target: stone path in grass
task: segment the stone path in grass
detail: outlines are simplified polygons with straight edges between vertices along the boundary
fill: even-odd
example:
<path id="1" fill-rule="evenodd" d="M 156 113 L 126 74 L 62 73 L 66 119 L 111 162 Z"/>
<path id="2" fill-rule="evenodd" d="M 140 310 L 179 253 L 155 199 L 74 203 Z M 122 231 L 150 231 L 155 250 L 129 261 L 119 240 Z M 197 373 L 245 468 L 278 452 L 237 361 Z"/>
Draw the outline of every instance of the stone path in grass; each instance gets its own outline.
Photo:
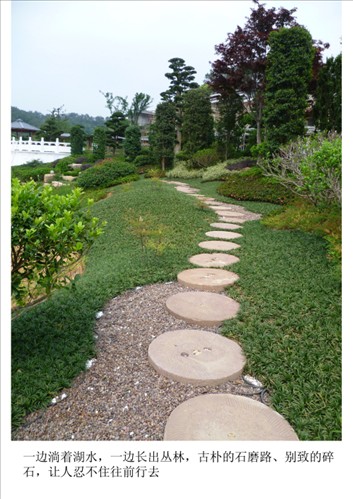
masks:
<path id="1" fill-rule="evenodd" d="M 238 281 L 239 275 L 223 268 L 239 261 L 238 257 L 224 253 L 240 247 L 234 240 L 240 241 L 243 234 L 233 231 L 241 230 L 243 222 L 259 219 L 259 215 L 251 213 L 239 206 L 218 202 L 214 199 L 203 196 L 195 189 L 182 182 L 169 182 L 181 193 L 197 197 L 218 214 L 220 221 L 210 224 L 213 229 L 204 234 L 212 240 L 200 241 L 199 247 L 209 250 L 217 250 L 217 253 L 202 253 L 192 256 L 188 261 L 194 266 L 179 273 L 177 281 L 186 288 L 185 292 L 180 292 L 169 297 L 166 302 L 167 310 L 175 317 L 182 319 L 191 325 L 209 327 L 221 325 L 223 321 L 236 317 L 240 309 L 240 304 L 224 294 L 224 290 Z M 244 396 L 218 393 L 197 396 L 183 402 L 172 411 L 165 426 L 164 440 L 298 440 L 295 432 L 282 416 L 264 404 Z M 239 344 L 216 333 L 190 327 L 190 329 L 168 331 L 156 338 L 150 345 L 148 355 L 150 363 L 158 373 L 176 381 L 200 386 L 221 384 L 226 380 L 234 380 L 242 375 L 246 360 Z"/>

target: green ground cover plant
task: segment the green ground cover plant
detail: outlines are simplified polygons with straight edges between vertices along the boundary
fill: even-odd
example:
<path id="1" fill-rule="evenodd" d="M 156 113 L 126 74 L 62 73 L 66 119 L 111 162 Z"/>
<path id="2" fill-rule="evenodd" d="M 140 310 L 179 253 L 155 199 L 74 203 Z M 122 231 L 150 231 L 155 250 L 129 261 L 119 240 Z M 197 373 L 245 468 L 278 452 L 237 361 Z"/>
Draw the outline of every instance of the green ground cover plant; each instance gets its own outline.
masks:
<path id="1" fill-rule="evenodd" d="M 197 251 L 198 245 L 209 225 L 217 217 L 212 213 L 206 214 L 196 208 L 196 199 L 179 194 L 173 187 L 160 183 L 157 189 L 153 180 L 140 180 L 131 184 L 127 190 L 124 185 L 111 188 L 112 195 L 91 206 L 92 215 L 107 222 L 104 232 L 95 242 L 86 257 L 84 274 L 69 287 L 53 293 L 52 298 L 32 308 L 13 320 L 12 329 L 12 416 L 14 429 L 20 425 L 25 415 L 47 405 L 59 390 L 69 386 L 75 377 L 85 369 L 86 361 L 95 355 L 94 327 L 96 313 L 102 309 L 107 301 L 128 289 L 151 283 L 175 280 L 178 272 L 189 267 L 188 258 Z M 140 216 L 148 220 L 148 229 L 155 227 L 163 233 L 152 234 L 144 250 L 138 235 L 133 233 L 129 219 L 133 218 L 138 220 Z"/>
<path id="2" fill-rule="evenodd" d="M 247 358 L 246 372 L 260 380 L 268 388 L 271 405 L 289 421 L 301 440 L 339 440 L 341 436 L 341 294 L 340 279 L 326 255 L 326 244 L 322 237 L 299 230 L 275 230 L 266 226 L 260 220 L 243 224 L 241 248 L 233 251 L 241 260 L 229 268 L 239 274 L 240 280 L 226 293 L 241 303 L 240 313 L 234 320 L 226 321 L 221 333 L 240 342 Z M 55 292 L 52 298 L 13 322 L 13 423 L 15 428 L 22 422 L 25 414 L 46 405 L 59 390 L 68 386 L 79 372 L 85 369 L 86 360 L 96 355 L 93 334 L 96 314 L 110 298 L 138 285 L 175 280 L 178 272 L 189 267 L 188 257 L 200 251 L 197 245 L 209 228 L 209 224 L 217 218 L 211 210 L 198 208 L 196 198 L 183 195 L 170 186 L 143 179 L 130 185 L 111 188 L 112 196 L 92 206 L 94 216 L 108 221 L 104 234 L 94 243 L 88 255 L 85 272 L 73 287 Z M 199 179 L 191 179 L 187 184 L 200 188 L 202 194 L 245 207 L 264 216 L 283 208 L 266 202 L 240 201 L 222 196 L 216 191 L 221 182 L 203 182 Z M 162 251 L 141 241 L 141 230 L 152 230 L 154 221 L 161 231 Z M 129 220 L 139 221 L 133 232 Z"/>
<path id="3" fill-rule="evenodd" d="M 279 207 L 270 203 L 238 201 L 218 195 L 220 182 L 203 183 L 198 179 L 186 181 L 191 186 L 200 188 L 201 193 L 219 200 L 241 205 L 263 215 L 264 220 L 245 223 L 242 232 L 241 248 L 235 251 L 241 261 L 229 268 L 241 276 L 238 284 L 230 288 L 227 294 L 242 303 L 240 313 L 234 320 L 227 321 L 222 328 L 222 333 L 240 342 L 247 358 L 246 372 L 256 377 L 268 388 L 272 406 L 291 423 L 301 440 L 341 440 L 341 275 L 327 256 L 327 243 L 322 236 L 327 231 L 334 231 L 340 217 L 340 212 L 327 214 L 307 205 L 295 206 Z M 272 228 L 273 220 L 278 220 L 278 228 L 286 228 L 285 222 L 291 221 L 290 230 L 279 230 Z"/>

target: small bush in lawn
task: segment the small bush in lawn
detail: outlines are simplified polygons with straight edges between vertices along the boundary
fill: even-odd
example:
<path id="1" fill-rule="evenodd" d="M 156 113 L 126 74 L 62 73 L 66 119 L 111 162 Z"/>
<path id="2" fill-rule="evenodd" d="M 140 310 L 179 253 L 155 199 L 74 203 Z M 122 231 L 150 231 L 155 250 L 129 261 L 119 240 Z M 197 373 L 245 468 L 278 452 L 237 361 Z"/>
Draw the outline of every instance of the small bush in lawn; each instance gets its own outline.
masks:
<path id="1" fill-rule="evenodd" d="M 49 163 L 46 167 L 43 163 L 42 166 L 24 166 L 12 167 L 11 173 L 13 178 L 17 178 L 22 182 L 26 182 L 32 179 L 35 181 L 43 181 L 44 175 L 50 172 L 52 169 Z"/>
<path id="2" fill-rule="evenodd" d="M 91 216 L 89 210 L 82 210 L 80 205 L 81 189 L 75 189 L 65 195 L 53 193 L 53 189 L 48 186 L 37 185 L 34 181 L 22 183 L 17 179 L 12 179 L 11 213 L 12 239 L 11 251 L 12 277 L 12 294 L 18 303 L 22 304 L 31 300 L 34 288 L 36 293 L 43 292 L 49 297 L 53 289 L 67 285 L 67 278 L 62 276 L 62 270 L 77 262 L 93 243 L 97 236 L 102 233 L 102 227 L 97 218 Z"/>
<path id="3" fill-rule="evenodd" d="M 260 201 L 283 205 L 293 201 L 296 197 L 291 191 L 276 181 L 272 179 L 265 177 L 255 168 L 252 172 L 240 172 L 234 173 L 228 177 L 228 179 L 218 187 L 217 191 L 222 195 L 243 201 Z"/>
<path id="4" fill-rule="evenodd" d="M 228 161 L 225 161 L 209 167 L 205 170 L 203 172 L 202 177 L 202 181 L 207 182 L 205 181 L 223 180 L 231 175 L 232 173 L 228 168 Z"/>
<path id="5" fill-rule="evenodd" d="M 209 149 L 204 149 L 200 150 L 193 154 L 188 163 L 191 169 L 199 169 L 206 168 L 210 166 L 214 165 L 219 161 L 219 156 L 216 150 L 212 148 L 207 148 Z"/>
<path id="6" fill-rule="evenodd" d="M 130 163 L 125 162 L 112 158 L 103 161 L 96 165 L 82 172 L 78 177 L 76 182 L 79 187 L 87 188 L 108 187 L 120 184 L 126 181 L 131 181 L 139 179 L 135 166 Z"/>
<path id="7" fill-rule="evenodd" d="M 322 133 L 308 137 L 300 138 L 280 148 L 276 157 L 264 159 L 259 163 L 265 175 L 275 179 L 280 183 L 297 194 L 309 200 L 315 205 L 341 205 L 342 154 L 342 137 L 336 133 L 326 134 Z"/>
<path id="8" fill-rule="evenodd" d="M 202 177 L 203 171 L 200 169 L 189 169 L 186 162 L 182 161 L 177 163 L 176 164 L 173 169 L 166 172 L 166 177 L 169 178 L 179 178 L 183 179 L 200 178 Z"/>

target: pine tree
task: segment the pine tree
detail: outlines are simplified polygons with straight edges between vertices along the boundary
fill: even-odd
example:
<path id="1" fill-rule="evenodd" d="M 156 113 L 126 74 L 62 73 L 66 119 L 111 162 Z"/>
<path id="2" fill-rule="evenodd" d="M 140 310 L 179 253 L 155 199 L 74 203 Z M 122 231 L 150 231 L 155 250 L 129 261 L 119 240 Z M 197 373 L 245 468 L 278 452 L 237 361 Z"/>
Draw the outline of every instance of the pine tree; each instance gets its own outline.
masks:
<path id="1" fill-rule="evenodd" d="M 176 114 L 175 105 L 171 102 L 163 102 L 157 105 L 155 117 L 155 122 L 151 127 L 149 139 L 151 149 L 154 156 L 160 164 L 163 171 L 165 170 L 167 166 L 172 166 L 174 155 L 174 148 L 176 140 Z"/>
<path id="2" fill-rule="evenodd" d="M 183 150 L 191 154 L 201 149 L 207 148 L 211 146 L 214 140 L 214 123 L 210 99 L 210 90 L 206 85 L 198 88 L 192 89 L 185 93 L 183 104 L 183 121 L 181 130 L 183 138 Z"/>

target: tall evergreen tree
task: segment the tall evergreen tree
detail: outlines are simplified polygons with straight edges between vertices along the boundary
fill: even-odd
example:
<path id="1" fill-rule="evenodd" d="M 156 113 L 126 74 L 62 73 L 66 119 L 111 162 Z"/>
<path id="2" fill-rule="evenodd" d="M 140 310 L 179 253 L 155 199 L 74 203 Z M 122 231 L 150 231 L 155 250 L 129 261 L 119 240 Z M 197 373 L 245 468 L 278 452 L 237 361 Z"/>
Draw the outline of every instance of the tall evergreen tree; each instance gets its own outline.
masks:
<path id="1" fill-rule="evenodd" d="M 269 38 L 270 50 L 268 56 L 268 66 L 266 72 L 266 82 L 264 118 L 266 137 L 270 144 L 277 147 L 305 133 L 305 111 L 307 107 L 308 100 L 309 84 L 311 80 L 313 60 L 315 51 L 310 33 L 304 27 L 296 26 L 291 28 L 283 28 L 271 34 Z"/>
<path id="2" fill-rule="evenodd" d="M 257 8 L 251 9 L 251 14 L 243 28 L 238 26 L 234 33 L 228 35 L 226 42 L 216 46 L 216 53 L 221 57 L 212 64 L 212 70 L 209 78 L 209 82 L 212 88 L 223 96 L 236 91 L 243 96 L 247 106 L 253 113 L 257 128 L 257 144 L 261 143 L 262 138 L 261 134 L 263 106 L 265 86 L 265 73 L 268 49 L 268 38 L 270 33 L 283 27 L 289 27 L 297 24 L 293 15 L 297 9 L 271 8 L 266 10 L 264 4 L 260 4 L 258 0 L 253 0 Z"/>
<path id="3" fill-rule="evenodd" d="M 168 166 L 172 165 L 174 157 L 174 148 L 176 140 L 176 114 L 175 105 L 171 102 L 163 102 L 157 105 L 155 116 L 155 121 L 151 128 L 149 138 L 150 145 L 153 155 L 160 164 L 163 171 Z"/>
<path id="4" fill-rule="evenodd" d="M 325 64 L 319 73 L 316 95 L 316 101 L 314 107 L 314 117 L 317 127 L 322 131 L 329 131 L 334 130 L 340 133 L 342 130 L 342 53 L 337 56 L 328 58 Z"/>
<path id="5" fill-rule="evenodd" d="M 165 75 L 170 81 L 170 85 L 168 90 L 160 94 L 164 102 L 170 102 L 174 103 L 176 112 L 176 129 L 177 141 L 175 145 L 175 152 L 181 151 L 182 146 L 182 135 L 181 130 L 183 119 L 183 102 L 184 96 L 187 91 L 198 87 L 199 85 L 195 82 L 194 82 L 196 71 L 192 66 L 187 66 L 183 58 L 173 58 L 168 61 L 170 63 L 169 67 L 173 71 L 165 74 Z"/>
<path id="6" fill-rule="evenodd" d="M 125 132 L 124 149 L 126 158 L 130 161 L 133 161 L 136 157 L 141 151 L 141 133 L 139 127 L 136 125 L 131 125 L 126 128 Z"/>
<path id="7" fill-rule="evenodd" d="M 116 111 L 105 121 L 107 146 L 113 149 L 114 152 L 122 143 L 125 133 L 126 128 L 130 125 L 125 115 L 121 111 Z"/>
<path id="8" fill-rule="evenodd" d="M 62 114 L 62 105 L 61 107 L 53 109 L 48 117 L 45 121 L 40 128 L 40 132 L 45 140 L 51 141 L 55 141 L 56 139 L 60 137 L 61 133 L 68 130 L 68 126 Z"/>
<path id="9" fill-rule="evenodd" d="M 71 128 L 70 133 L 71 154 L 73 155 L 82 154 L 86 136 L 84 129 L 81 125 L 76 125 Z"/>
<path id="10" fill-rule="evenodd" d="M 205 85 L 198 88 L 192 89 L 185 93 L 183 104 L 183 121 L 181 130 L 183 138 L 183 150 L 189 153 L 193 153 L 201 149 L 207 148 L 211 146 L 214 140 L 214 123 L 210 99 L 210 89 Z"/>

